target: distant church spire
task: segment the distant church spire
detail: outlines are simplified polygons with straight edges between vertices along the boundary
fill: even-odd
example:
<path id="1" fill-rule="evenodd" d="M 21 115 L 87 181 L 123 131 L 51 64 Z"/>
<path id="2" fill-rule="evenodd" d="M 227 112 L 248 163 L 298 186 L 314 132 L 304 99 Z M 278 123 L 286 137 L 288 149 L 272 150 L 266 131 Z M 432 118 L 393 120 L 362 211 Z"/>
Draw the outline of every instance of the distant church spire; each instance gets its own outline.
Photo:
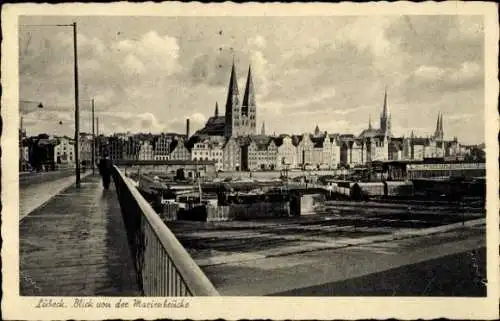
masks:
<path id="1" fill-rule="evenodd" d="M 314 132 L 315 137 L 316 136 L 320 136 L 321 133 L 320 132 L 319 126 L 317 124 Z"/>
<path id="2" fill-rule="evenodd" d="M 435 131 L 435 136 L 437 137 L 439 133 L 440 127 L 440 114 L 439 112 L 437 119 Z"/>
<path id="3" fill-rule="evenodd" d="M 384 99 L 383 108 L 383 115 L 386 119 L 388 117 L 388 113 L 387 98 L 387 87 L 385 87 Z"/>
<path id="4" fill-rule="evenodd" d="M 218 103 L 216 100 L 215 111 L 214 116 L 217 117 L 219 116 Z"/>
<path id="5" fill-rule="evenodd" d="M 233 60 L 230 78 L 228 92 L 228 98 L 232 96 L 233 95 L 237 95 L 239 94 L 238 89 L 236 72 L 234 58 L 233 59 Z"/>
<path id="6" fill-rule="evenodd" d="M 251 67 L 250 65 L 248 69 L 248 73 L 245 90 L 242 103 L 242 115 L 248 115 L 249 111 L 249 107 L 254 106 L 255 104 L 254 89 L 251 71 Z"/>
<path id="7" fill-rule="evenodd" d="M 385 88 L 384 96 L 383 109 L 380 118 L 380 128 L 382 132 L 386 133 L 390 133 L 390 118 L 388 110 L 387 99 L 387 88 Z"/>
<path id="8" fill-rule="evenodd" d="M 441 112 L 440 123 L 440 134 L 443 135 L 444 135 L 443 122 L 443 116 Z"/>
<path id="9" fill-rule="evenodd" d="M 370 113 L 369 118 L 369 128 L 368 126 L 369 130 L 372 130 L 371 115 Z"/>
<path id="10" fill-rule="evenodd" d="M 234 117 L 238 115 L 234 115 L 234 109 L 239 107 L 239 94 L 238 89 L 236 72 L 235 67 L 234 58 L 233 56 L 233 61 L 229 83 L 228 88 L 228 94 L 226 103 L 225 116 L 225 136 L 228 137 L 233 136 L 233 125 Z"/>
<path id="11" fill-rule="evenodd" d="M 442 113 L 439 113 L 438 116 L 434 137 L 436 139 L 441 140 L 444 138 L 443 123 Z"/>
<path id="12" fill-rule="evenodd" d="M 261 135 L 266 135 L 265 132 L 265 124 L 266 123 L 262 122 L 261 133 Z"/>

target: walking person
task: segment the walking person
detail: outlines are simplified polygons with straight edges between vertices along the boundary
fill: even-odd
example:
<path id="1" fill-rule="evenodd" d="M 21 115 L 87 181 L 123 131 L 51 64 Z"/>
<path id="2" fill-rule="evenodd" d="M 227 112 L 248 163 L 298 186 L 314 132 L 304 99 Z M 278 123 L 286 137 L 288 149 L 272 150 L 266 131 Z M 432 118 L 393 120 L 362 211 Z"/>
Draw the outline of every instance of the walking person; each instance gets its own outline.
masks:
<path id="1" fill-rule="evenodd" d="M 107 154 L 107 153 L 105 153 L 99 163 L 99 171 L 102 178 L 102 181 L 104 189 L 109 189 L 110 182 L 111 178 L 112 163 Z"/>

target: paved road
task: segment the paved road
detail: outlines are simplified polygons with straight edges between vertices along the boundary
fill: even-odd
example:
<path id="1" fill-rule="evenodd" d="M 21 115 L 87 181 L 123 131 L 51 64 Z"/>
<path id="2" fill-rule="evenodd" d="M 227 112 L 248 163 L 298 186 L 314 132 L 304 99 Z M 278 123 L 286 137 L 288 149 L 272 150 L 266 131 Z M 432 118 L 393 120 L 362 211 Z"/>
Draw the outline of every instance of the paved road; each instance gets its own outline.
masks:
<path id="1" fill-rule="evenodd" d="M 68 171 L 57 172 L 37 173 L 31 178 L 27 179 L 23 182 L 20 181 L 19 194 L 20 192 L 19 203 L 19 219 L 22 220 L 32 212 L 47 202 L 56 195 L 75 183 L 74 172 Z M 80 175 L 82 179 L 92 173 L 89 171 Z"/>
<path id="2" fill-rule="evenodd" d="M 45 183 L 59 179 L 75 175 L 75 169 L 61 169 L 63 170 L 44 172 L 39 172 L 23 173 L 19 175 L 19 184 L 21 189 L 37 184 Z"/>
<path id="3" fill-rule="evenodd" d="M 19 227 L 20 249 L 20 295 L 53 296 L 137 296 L 138 292 L 132 260 L 128 246 L 126 232 L 113 183 L 108 191 L 102 189 L 98 176 L 91 176 L 82 180 L 82 188 L 70 187 L 55 196 L 42 207 L 35 210 L 21 222 Z"/>
<path id="4" fill-rule="evenodd" d="M 477 297 L 486 296 L 486 287 L 476 275 L 472 260 L 474 256 L 479 266 L 479 275 L 484 276 L 485 272 L 486 253 L 485 248 L 481 248 L 473 255 L 471 251 L 464 252 L 405 266 L 342 281 L 329 283 L 272 294 L 278 296 L 416 296 L 468 296 Z"/>

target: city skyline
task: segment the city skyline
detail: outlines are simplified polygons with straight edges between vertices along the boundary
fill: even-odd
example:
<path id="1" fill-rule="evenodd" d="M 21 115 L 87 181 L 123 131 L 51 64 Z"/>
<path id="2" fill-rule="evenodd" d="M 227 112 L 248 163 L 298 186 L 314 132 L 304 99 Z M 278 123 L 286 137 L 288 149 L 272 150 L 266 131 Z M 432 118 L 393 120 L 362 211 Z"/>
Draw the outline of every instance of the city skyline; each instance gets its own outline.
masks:
<path id="1" fill-rule="evenodd" d="M 95 98 L 101 133 L 126 132 L 184 132 L 185 118 L 191 118 L 191 133 L 202 127 L 207 119 L 213 115 L 216 101 L 223 115 L 231 64 L 234 57 L 240 93 L 244 90 L 247 68 L 251 63 L 256 96 L 258 129 L 264 121 L 267 133 L 295 133 L 312 132 L 316 125 L 323 131 L 358 135 L 368 124 L 370 116 L 374 125 L 378 119 L 386 86 L 394 134 L 408 137 L 412 129 L 418 137 L 433 135 L 438 112 L 443 114 L 445 135 L 448 139 L 457 136 L 461 142 L 468 144 L 484 142 L 484 94 L 483 22 L 481 17 L 467 16 L 295 17 L 66 17 L 21 17 L 20 22 L 20 98 L 44 102 L 45 110 L 26 114 L 23 120 L 29 134 L 43 133 L 72 135 L 73 127 L 72 117 L 73 103 L 71 33 L 65 30 L 37 29 L 24 25 L 76 21 L 79 27 L 78 44 L 82 99 Z M 81 131 L 90 131 L 90 103 L 81 102 Z"/>

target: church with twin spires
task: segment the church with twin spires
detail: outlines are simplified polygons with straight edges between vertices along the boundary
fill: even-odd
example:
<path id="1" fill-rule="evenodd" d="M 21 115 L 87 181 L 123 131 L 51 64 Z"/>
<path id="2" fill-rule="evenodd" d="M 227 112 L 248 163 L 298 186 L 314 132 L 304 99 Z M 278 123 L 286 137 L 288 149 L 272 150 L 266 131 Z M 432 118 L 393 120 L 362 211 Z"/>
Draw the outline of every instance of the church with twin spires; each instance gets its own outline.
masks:
<path id="1" fill-rule="evenodd" d="M 321 132 L 317 125 L 314 133 L 266 135 L 264 125 L 259 135 L 256 130 L 257 120 L 257 109 L 251 67 L 248 68 L 245 87 L 242 96 L 240 96 L 234 60 L 230 72 L 224 116 L 219 113 L 219 104 L 215 103 L 215 112 L 207 121 L 204 127 L 191 136 L 187 146 L 191 151 L 192 160 L 216 160 L 216 168 L 226 170 L 235 170 L 279 169 L 286 165 L 291 168 L 310 165 L 316 168 L 336 168 L 340 165 L 356 166 L 376 161 L 399 160 L 419 160 L 457 155 L 460 147 L 456 138 L 451 141 L 444 141 L 443 116 L 439 114 L 434 135 L 425 137 L 396 137 L 392 130 L 392 118 L 389 109 L 387 88 L 384 93 L 378 128 L 373 127 L 370 117 L 368 127 L 358 135 Z"/>
<path id="2" fill-rule="evenodd" d="M 256 134 L 256 106 L 254 88 L 251 70 L 249 65 L 245 89 L 241 101 L 238 87 L 235 63 L 233 62 L 231 70 L 224 116 L 219 116 L 219 110 L 218 103 L 216 102 L 214 115 L 207 120 L 205 127 L 196 132 L 195 135 L 202 136 L 222 136 L 226 138 L 237 137 L 251 136 Z"/>

